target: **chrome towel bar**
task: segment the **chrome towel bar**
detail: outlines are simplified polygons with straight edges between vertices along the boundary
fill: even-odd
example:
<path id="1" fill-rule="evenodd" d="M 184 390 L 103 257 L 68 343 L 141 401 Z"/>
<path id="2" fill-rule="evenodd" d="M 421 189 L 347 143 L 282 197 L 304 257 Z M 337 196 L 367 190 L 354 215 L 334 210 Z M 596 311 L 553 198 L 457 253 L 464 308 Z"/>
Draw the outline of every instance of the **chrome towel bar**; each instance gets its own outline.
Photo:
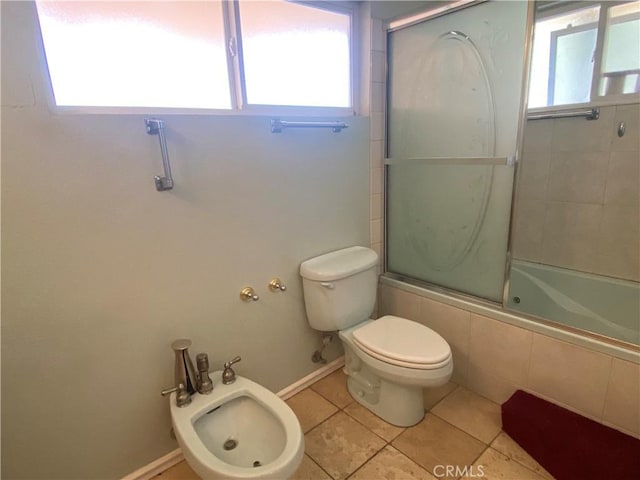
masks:
<path id="1" fill-rule="evenodd" d="M 406 166 L 417 165 L 436 165 L 451 166 L 462 165 L 489 166 L 493 165 L 500 166 L 513 166 L 515 163 L 515 155 L 502 157 L 444 157 L 422 158 L 415 157 L 411 158 L 384 158 L 384 165 L 402 165 Z"/>
<path id="2" fill-rule="evenodd" d="M 319 122 L 297 121 L 285 121 L 278 119 L 271 119 L 271 133 L 282 133 L 283 130 L 287 128 L 330 128 L 334 132 L 338 133 L 343 129 L 348 128 L 348 125 L 344 122 Z"/>
<path id="3" fill-rule="evenodd" d="M 591 109 L 586 109 L 567 111 L 548 112 L 540 113 L 534 113 L 528 114 L 527 119 L 530 120 L 535 120 L 557 118 L 584 117 L 588 120 L 595 120 L 599 119 L 600 112 L 600 108 L 589 108 Z"/>
<path id="4" fill-rule="evenodd" d="M 157 191 L 171 190 L 174 185 L 171 172 L 165 135 L 164 134 L 164 121 L 157 119 L 145 119 L 146 129 L 147 133 L 151 135 L 158 135 L 164 172 L 164 176 L 154 176 L 154 179 Z"/>

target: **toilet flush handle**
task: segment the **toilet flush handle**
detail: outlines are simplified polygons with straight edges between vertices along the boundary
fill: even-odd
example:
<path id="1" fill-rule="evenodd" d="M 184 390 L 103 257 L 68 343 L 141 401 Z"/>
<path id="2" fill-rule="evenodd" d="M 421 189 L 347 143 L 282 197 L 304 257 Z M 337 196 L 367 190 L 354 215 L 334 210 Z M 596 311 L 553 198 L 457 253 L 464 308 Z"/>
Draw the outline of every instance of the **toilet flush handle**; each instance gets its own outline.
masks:
<path id="1" fill-rule="evenodd" d="M 320 282 L 321 286 L 328 289 L 334 289 L 334 284 L 329 282 Z"/>

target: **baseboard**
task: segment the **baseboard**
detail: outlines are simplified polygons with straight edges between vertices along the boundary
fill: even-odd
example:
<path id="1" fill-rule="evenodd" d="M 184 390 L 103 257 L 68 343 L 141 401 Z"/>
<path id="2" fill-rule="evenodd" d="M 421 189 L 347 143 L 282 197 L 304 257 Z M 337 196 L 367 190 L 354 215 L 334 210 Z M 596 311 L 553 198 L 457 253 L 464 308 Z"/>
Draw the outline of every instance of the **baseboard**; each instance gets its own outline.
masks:
<path id="1" fill-rule="evenodd" d="M 149 480 L 154 477 L 182 461 L 184 458 L 180 448 L 179 448 L 125 476 L 120 480 Z M 290 398 L 315 382 L 327 376 L 340 368 L 344 365 L 344 356 L 341 356 L 278 392 L 277 395 L 284 400 Z"/>
<path id="2" fill-rule="evenodd" d="M 149 480 L 182 461 L 184 458 L 183 454 L 180 448 L 179 448 L 171 452 L 156 460 L 125 476 L 120 480 Z"/>
<path id="3" fill-rule="evenodd" d="M 287 387 L 277 392 L 277 395 L 285 401 L 306 388 L 317 381 L 329 375 L 343 366 L 345 360 L 343 355 L 325 365 Z"/>

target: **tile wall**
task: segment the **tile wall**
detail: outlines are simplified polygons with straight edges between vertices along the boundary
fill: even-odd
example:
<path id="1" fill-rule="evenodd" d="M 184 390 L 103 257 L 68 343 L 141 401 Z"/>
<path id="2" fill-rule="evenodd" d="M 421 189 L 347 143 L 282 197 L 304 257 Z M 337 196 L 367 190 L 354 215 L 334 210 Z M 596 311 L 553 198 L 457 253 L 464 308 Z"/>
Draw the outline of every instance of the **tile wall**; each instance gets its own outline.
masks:
<path id="1" fill-rule="evenodd" d="M 524 150 L 519 181 L 513 248 L 515 258 L 635 281 L 640 280 L 640 141 L 639 134 L 640 104 L 602 107 L 599 120 L 589 121 L 582 118 L 553 119 L 529 121 L 526 126 Z M 626 132 L 622 138 L 617 135 L 619 122 L 625 122 Z"/>
<path id="2" fill-rule="evenodd" d="M 382 272 L 383 210 L 383 176 L 385 105 L 386 52 L 386 40 L 382 21 L 378 19 L 372 19 L 371 28 L 371 55 L 370 100 L 371 114 L 370 133 L 370 232 L 371 248 L 378 253 L 380 260 L 380 272 Z"/>
<path id="3" fill-rule="evenodd" d="M 451 346 L 454 359 L 453 381 L 497 403 L 503 403 L 516 389 L 521 389 L 629 434 L 640 437 L 640 365 L 581 347 L 458 308 L 387 285 L 380 285 L 379 315 L 393 314 L 419 322 L 437 331 Z"/>

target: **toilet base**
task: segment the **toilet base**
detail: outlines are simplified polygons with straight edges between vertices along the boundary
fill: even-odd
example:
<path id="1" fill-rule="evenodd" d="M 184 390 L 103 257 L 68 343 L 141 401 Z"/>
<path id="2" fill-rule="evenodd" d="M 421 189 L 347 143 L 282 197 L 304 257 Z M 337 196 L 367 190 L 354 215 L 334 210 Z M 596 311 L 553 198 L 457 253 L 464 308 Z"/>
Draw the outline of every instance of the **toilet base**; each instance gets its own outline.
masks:
<path id="1" fill-rule="evenodd" d="M 345 352 L 345 365 L 344 372 L 348 375 L 347 384 L 348 390 L 356 401 L 387 422 L 400 427 L 408 427 L 419 423 L 425 416 L 423 389 L 444 385 L 450 379 L 453 369 L 453 361 L 442 368 L 424 371 L 390 365 L 368 355 L 357 348 L 352 339 L 353 328 L 339 332 Z"/>
<path id="2" fill-rule="evenodd" d="M 355 400 L 369 410 L 387 422 L 400 427 L 408 427 L 419 423 L 424 417 L 425 413 L 424 406 L 423 391 L 421 387 L 401 385 L 389 382 L 383 379 L 379 379 L 379 383 L 375 388 L 376 392 L 371 396 L 363 387 L 357 376 L 353 376 L 348 373 L 347 386 L 350 393 Z M 361 374 L 362 370 L 356 374 Z"/>

